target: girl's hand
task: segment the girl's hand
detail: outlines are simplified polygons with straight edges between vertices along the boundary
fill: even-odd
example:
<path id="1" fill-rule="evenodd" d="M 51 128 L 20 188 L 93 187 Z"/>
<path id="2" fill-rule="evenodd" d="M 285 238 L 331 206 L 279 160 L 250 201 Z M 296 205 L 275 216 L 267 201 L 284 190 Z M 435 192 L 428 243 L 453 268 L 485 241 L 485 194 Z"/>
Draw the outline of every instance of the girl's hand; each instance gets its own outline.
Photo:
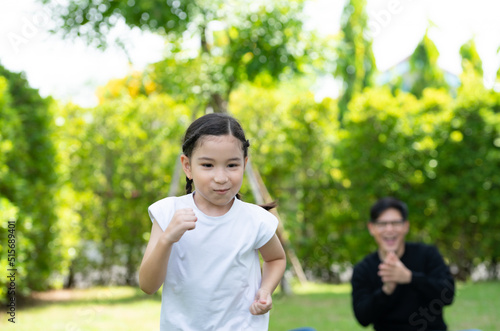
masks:
<path id="1" fill-rule="evenodd" d="M 266 313 L 271 310 L 272 306 L 272 300 L 271 293 L 268 291 L 264 289 L 259 289 L 255 297 L 255 299 L 249 309 L 252 315 L 261 315 Z"/>
<path id="2" fill-rule="evenodd" d="M 197 218 L 194 211 L 190 208 L 176 210 L 174 214 L 171 221 L 167 227 L 164 232 L 164 236 L 168 242 L 173 243 L 179 241 L 186 231 L 195 229 Z"/>

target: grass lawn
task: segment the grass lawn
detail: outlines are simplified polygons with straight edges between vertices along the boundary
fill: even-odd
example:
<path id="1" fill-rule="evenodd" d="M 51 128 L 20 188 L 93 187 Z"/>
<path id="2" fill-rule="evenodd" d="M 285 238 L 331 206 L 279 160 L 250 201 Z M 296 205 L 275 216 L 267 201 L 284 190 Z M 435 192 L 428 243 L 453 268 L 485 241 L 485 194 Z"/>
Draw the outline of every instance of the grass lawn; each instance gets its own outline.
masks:
<path id="1" fill-rule="evenodd" d="M 58 331 L 125 330 L 158 330 L 161 299 L 159 295 L 149 296 L 135 288 L 125 287 L 111 287 L 109 288 L 94 288 L 86 290 L 63 290 L 36 294 L 30 304 L 17 308 L 15 325 L 7 321 L 7 315 L 3 313 L 0 322 L 0 330 Z M 354 319 L 351 309 L 349 284 L 337 285 L 314 284 L 310 283 L 304 286 L 296 286 L 294 296 L 282 296 L 278 293 L 274 297 L 274 307 L 271 313 L 270 331 L 283 331 L 302 326 L 314 327 L 318 331 L 345 331 L 368 330 L 358 325 Z M 445 317 L 451 331 L 474 327 L 486 331 L 500 330 L 500 320 L 497 309 L 500 305 L 500 283 L 496 282 L 459 284 L 454 305 L 445 309 Z"/>

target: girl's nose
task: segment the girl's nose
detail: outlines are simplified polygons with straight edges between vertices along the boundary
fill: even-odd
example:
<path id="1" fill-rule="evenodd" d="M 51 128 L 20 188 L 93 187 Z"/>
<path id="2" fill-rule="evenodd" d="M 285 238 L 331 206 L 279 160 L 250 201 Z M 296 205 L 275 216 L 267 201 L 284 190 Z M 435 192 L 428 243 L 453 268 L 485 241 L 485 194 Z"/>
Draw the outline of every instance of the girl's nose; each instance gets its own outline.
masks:
<path id="1" fill-rule="evenodd" d="M 228 178 L 224 171 L 217 171 L 214 177 L 214 181 L 219 184 L 227 182 Z"/>

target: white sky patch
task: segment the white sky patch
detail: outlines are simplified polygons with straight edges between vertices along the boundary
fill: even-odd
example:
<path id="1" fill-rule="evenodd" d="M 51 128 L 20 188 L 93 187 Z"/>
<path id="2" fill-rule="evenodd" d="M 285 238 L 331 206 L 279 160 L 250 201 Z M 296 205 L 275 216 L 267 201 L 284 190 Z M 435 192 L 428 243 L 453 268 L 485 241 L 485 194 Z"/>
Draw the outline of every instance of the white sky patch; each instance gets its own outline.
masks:
<path id="1" fill-rule="evenodd" d="M 24 71 L 31 86 L 38 89 L 43 97 L 51 95 L 57 99 L 73 102 L 86 107 L 91 107 L 97 105 L 96 88 L 106 84 L 110 79 L 123 77 L 134 70 L 141 70 L 149 63 L 159 61 L 162 57 L 165 41 L 159 36 L 149 33 L 142 32 L 138 28 L 130 29 L 122 22 L 118 22 L 116 27 L 111 32 L 112 37 L 119 37 L 124 41 L 128 54 L 117 46 L 111 46 L 105 51 L 98 50 L 91 46 L 87 46 L 83 40 L 62 39 L 59 35 L 50 34 L 48 31 L 51 27 L 50 13 L 45 10 L 42 5 L 33 0 L 24 0 L 20 2 L 0 2 L 0 63 L 10 70 L 15 72 Z"/>
<path id="2" fill-rule="evenodd" d="M 24 71 L 31 86 L 38 88 L 43 96 L 51 95 L 58 100 L 74 102 L 83 106 L 91 107 L 97 104 L 95 89 L 114 78 L 122 78 L 134 70 L 142 70 L 147 64 L 161 60 L 164 53 L 165 40 L 157 35 L 126 27 L 123 22 L 119 22 L 111 34 L 124 40 L 131 62 L 124 51 L 113 45 L 103 52 L 85 44 L 82 40 L 63 40 L 57 35 L 52 35 L 47 32 L 52 23 L 49 14 L 40 3 L 34 0 L 11 1 L 0 0 L 0 64 L 15 72 Z M 497 17 L 500 12 L 500 0 L 368 0 L 366 9 L 369 16 L 369 31 L 373 37 L 373 49 L 378 69 L 384 71 L 412 54 L 428 27 L 430 37 L 435 43 L 440 53 L 439 64 L 442 68 L 458 75 L 461 71 L 459 47 L 474 36 L 483 64 L 486 85 L 490 87 L 496 83 L 496 72 L 500 65 L 498 50 L 500 45 L 500 21 Z M 340 27 L 340 19 L 345 1 L 323 0 L 310 0 L 306 7 L 306 14 L 311 19 L 305 24 L 305 29 L 318 29 L 325 35 L 337 33 Z M 331 91 L 339 84 L 323 81 Z"/>

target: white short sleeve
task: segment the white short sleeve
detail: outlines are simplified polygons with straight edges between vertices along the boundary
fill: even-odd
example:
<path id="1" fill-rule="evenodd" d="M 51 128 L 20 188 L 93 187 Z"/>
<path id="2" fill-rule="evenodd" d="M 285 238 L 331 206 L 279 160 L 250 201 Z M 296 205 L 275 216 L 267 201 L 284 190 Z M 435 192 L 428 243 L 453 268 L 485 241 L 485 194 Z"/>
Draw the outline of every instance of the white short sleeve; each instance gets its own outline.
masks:
<path id="1" fill-rule="evenodd" d="M 262 209 L 263 213 L 259 215 L 262 219 L 259 225 L 259 229 L 254 248 L 258 249 L 265 245 L 265 244 L 269 242 L 276 232 L 279 223 L 277 218 L 272 214 L 266 210 Z M 257 207 L 260 208 L 262 207 Z"/>
<path id="2" fill-rule="evenodd" d="M 175 212 L 175 198 L 169 197 L 170 198 L 165 198 L 156 202 L 149 206 L 148 213 L 150 217 L 152 222 L 156 221 L 164 232 Z"/>

